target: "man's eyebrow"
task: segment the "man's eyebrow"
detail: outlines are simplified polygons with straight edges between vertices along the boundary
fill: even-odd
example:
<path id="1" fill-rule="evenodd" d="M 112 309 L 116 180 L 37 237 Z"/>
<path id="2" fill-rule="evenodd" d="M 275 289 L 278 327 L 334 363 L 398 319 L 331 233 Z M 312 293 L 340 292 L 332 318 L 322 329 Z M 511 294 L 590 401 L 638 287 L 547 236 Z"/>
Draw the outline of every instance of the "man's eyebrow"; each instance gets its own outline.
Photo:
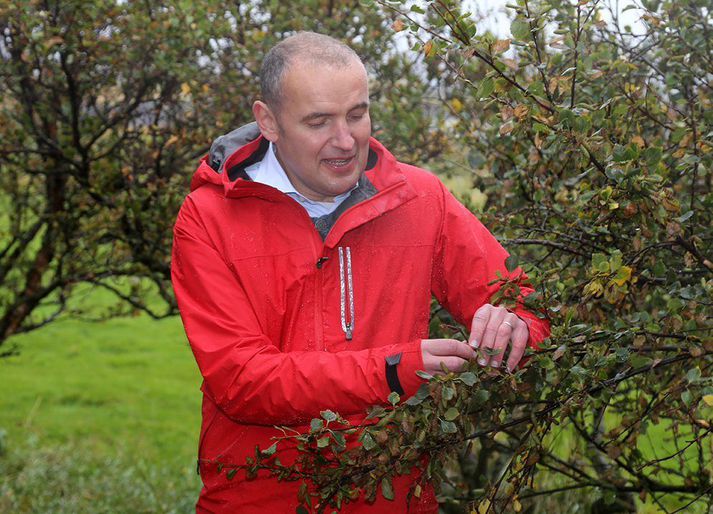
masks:
<path id="1" fill-rule="evenodd" d="M 367 102 L 362 102 L 352 107 L 349 111 L 350 112 L 356 110 L 362 109 L 366 109 L 369 107 L 369 103 Z"/>
<path id="2" fill-rule="evenodd" d="M 308 122 L 317 119 L 321 118 L 325 118 L 333 116 L 333 113 L 321 112 L 313 112 L 303 117 L 301 121 L 304 122 Z M 350 108 L 348 112 L 351 112 L 356 110 L 365 109 L 369 107 L 369 102 L 362 102 Z"/>
<path id="3" fill-rule="evenodd" d="M 301 121 L 303 122 L 307 122 L 320 118 L 329 117 L 333 115 L 329 113 L 319 112 L 313 112 L 303 117 Z"/>

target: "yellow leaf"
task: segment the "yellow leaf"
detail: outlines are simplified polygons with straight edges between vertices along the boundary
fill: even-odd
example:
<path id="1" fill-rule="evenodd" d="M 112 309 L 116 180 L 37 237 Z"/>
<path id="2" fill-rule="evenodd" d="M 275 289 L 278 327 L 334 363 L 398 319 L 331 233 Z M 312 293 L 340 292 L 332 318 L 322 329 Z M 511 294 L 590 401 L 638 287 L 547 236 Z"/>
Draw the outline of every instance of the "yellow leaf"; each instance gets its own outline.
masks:
<path id="1" fill-rule="evenodd" d="M 498 40 L 493 44 L 492 48 L 492 52 L 495 53 L 501 53 L 508 50 L 510 47 L 511 39 L 506 39 L 502 40 Z"/>
<path id="2" fill-rule="evenodd" d="M 190 85 L 186 83 L 182 83 L 181 86 L 181 90 L 184 95 L 186 95 L 190 94 L 191 90 L 191 89 Z"/>
<path id="3" fill-rule="evenodd" d="M 470 198 L 471 204 L 474 209 L 478 211 L 483 211 L 487 203 L 488 198 L 487 194 L 483 193 L 480 189 L 474 187 L 470 193 Z"/>
<path id="4" fill-rule="evenodd" d="M 505 122 L 512 118 L 514 112 L 513 108 L 508 105 L 506 105 L 501 107 L 500 111 L 500 115 L 503 122 Z"/>
<path id="5" fill-rule="evenodd" d="M 645 147 L 645 142 L 641 136 L 637 135 L 631 139 L 631 142 L 637 145 L 640 149 Z"/>
<path id="6" fill-rule="evenodd" d="M 702 399 L 707 406 L 713 407 L 713 394 L 703 395 Z"/>
<path id="7" fill-rule="evenodd" d="M 527 105 L 521 104 L 514 109 L 514 114 L 518 119 L 520 121 L 524 120 L 527 116 L 529 112 L 529 109 Z"/>
<path id="8" fill-rule="evenodd" d="M 516 512 L 521 512 L 522 508 L 522 505 L 517 498 L 513 500 L 513 510 Z"/>
<path id="9" fill-rule="evenodd" d="M 565 36 L 559 36 L 550 41 L 549 45 L 554 48 L 564 48 L 565 46 L 563 43 L 565 38 L 563 37 Z"/>
<path id="10" fill-rule="evenodd" d="M 393 22 L 392 27 L 395 32 L 399 32 L 404 30 L 405 29 L 405 25 L 402 20 L 398 19 Z"/>
<path id="11" fill-rule="evenodd" d="M 60 36 L 54 36 L 49 38 L 45 41 L 45 45 L 47 48 L 51 48 L 52 46 L 57 45 L 64 43 L 64 39 Z"/>
<path id="12" fill-rule="evenodd" d="M 617 274 L 613 281 L 617 286 L 623 286 L 626 282 L 630 280 L 632 271 L 632 268 L 628 266 L 621 266 L 617 272 Z"/>
<path id="13" fill-rule="evenodd" d="M 434 41 L 430 40 L 428 42 L 424 44 L 423 49 L 424 54 L 428 57 L 431 57 L 434 52 L 433 47 L 433 42 Z"/>
<path id="14" fill-rule="evenodd" d="M 585 286 L 583 291 L 585 296 L 594 296 L 596 297 L 601 296 L 604 290 L 603 286 L 600 282 L 595 280 L 589 283 Z"/>
<path id="15" fill-rule="evenodd" d="M 455 113 L 459 113 L 463 110 L 463 105 L 461 101 L 457 98 L 453 98 L 450 102 L 452 108 Z"/>
<path id="16" fill-rule="evenodd" d="M 501 136 L 508 135 L 513 131 L 514 127 L 514 123 L 511 121 L 507 122 L 500 126 L 499 133 Z"/>

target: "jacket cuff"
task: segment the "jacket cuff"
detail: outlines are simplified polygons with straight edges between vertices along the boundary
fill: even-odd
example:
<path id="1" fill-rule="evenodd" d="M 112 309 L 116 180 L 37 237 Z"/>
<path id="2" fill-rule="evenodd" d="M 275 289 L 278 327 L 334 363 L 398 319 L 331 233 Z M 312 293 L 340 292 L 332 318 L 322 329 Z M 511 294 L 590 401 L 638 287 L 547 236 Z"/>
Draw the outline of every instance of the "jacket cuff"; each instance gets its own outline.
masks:
<path id="1" fill-rule="evenodd" d="M 385 379 L 389 387 L 390 392 L 396 390 L 394 386 L 394 377 L 397 381 L 403 391 L 400 395 L 403 401 L 413 395 L 425 381 L 416 374 L 416 370 L 423 370 L 423 363 L 420 345 L 420 339 L 409 346 L 401 352 L 387 356 L 385 360 Z M 396 356 L 400 355 L 400 359 Z"/>
<path id="2" fill-rule="evenodd" d="M 527 346 L 535 350 L 539 349 L 540 343 L 550 335 L 547 322 L 539 318 L 533 313 L 526 310 L 517 309 L 512 312 L 520 318 L 528 326 L 528 339 Z"/>

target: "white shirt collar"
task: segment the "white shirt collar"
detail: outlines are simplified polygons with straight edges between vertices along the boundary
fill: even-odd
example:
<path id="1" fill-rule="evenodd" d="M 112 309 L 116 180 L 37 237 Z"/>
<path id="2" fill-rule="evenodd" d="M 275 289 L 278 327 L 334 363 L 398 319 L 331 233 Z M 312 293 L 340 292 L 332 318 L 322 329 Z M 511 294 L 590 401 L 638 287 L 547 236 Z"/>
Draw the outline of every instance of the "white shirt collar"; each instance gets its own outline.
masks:
<path id="1" fill-rule="evenodd" d="M 246 174 L 255 182 L 261 183 L 275 188 L 293 198 L 305 208 L 311 217 L 319 217 L 332 212 L 350 195 L 352 191 L 358 187 L 358 184 L 348 191 L 335 197 L 333 202 L 321 202 L 308 199 L 298 192 L 294 187 L 275 154 L 275 147 L 271 141 L 269 147 L 265 155 L 261 161 L 250 166 L 245 169 Z"/>

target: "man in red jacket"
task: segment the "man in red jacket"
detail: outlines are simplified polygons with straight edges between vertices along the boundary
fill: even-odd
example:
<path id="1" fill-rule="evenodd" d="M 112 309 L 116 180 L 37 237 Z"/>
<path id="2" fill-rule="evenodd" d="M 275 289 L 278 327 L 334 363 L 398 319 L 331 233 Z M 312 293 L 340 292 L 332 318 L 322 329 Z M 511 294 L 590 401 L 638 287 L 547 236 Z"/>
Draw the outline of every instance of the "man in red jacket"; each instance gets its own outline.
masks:
<path id="1" fill-rule="evenodd" d="M 252 106 L 256 123 L 220 138 L 197 169 L 174 229 L 173 280 L 180 311 L 190 344 L 204 379 L 203 421 L 199 446 L 199 467 L 204 485 L 197 507 L 197 512 L 296 512 L 298 483 L 279 482 L 262 475 L 249 482 L 240 472 L 229 481 L 223 468 L 244 463 L 257 446 L 270 447 L 278 424 L 305 431 L 310 419 L 329 408 L 358 423 L 371 405 L 384 403 L 392 390 L 406 400 L 423 382 L 414 372 L 440 373 L 442 363 L 454 371 L 476 357 L 483 366 L 515 368 L 528 344 L 533 346 L 547 336 L 547 324 L 522 308 L 512 311 L 488 303 L 497 289 L 496 274 L 526 280 L 520 269 L 510 274 L 504 264 L 508 255 L 491 234 L 430 173 L 398 161 L 371 136 L 366 68 L 350 48 L 331 38 L 313 33 L 300 33 L 281 42 L 266 55 L 261 72 L 261 99 Z M 415 476 L 403 476 L 394 481 L 397 502 L 351 503 L 342 511 L 346 512 L 438 512 L 432 490 L 406 504 L 406 496 Z M 471 331 L 468 343 L 450 339 L 428 339 L 429 306 L 432 294 Z M 500 350 L 493 357 L 476 349 Z M 280 460 L 287 463 L 295 455 L 284 454 Z"/>

